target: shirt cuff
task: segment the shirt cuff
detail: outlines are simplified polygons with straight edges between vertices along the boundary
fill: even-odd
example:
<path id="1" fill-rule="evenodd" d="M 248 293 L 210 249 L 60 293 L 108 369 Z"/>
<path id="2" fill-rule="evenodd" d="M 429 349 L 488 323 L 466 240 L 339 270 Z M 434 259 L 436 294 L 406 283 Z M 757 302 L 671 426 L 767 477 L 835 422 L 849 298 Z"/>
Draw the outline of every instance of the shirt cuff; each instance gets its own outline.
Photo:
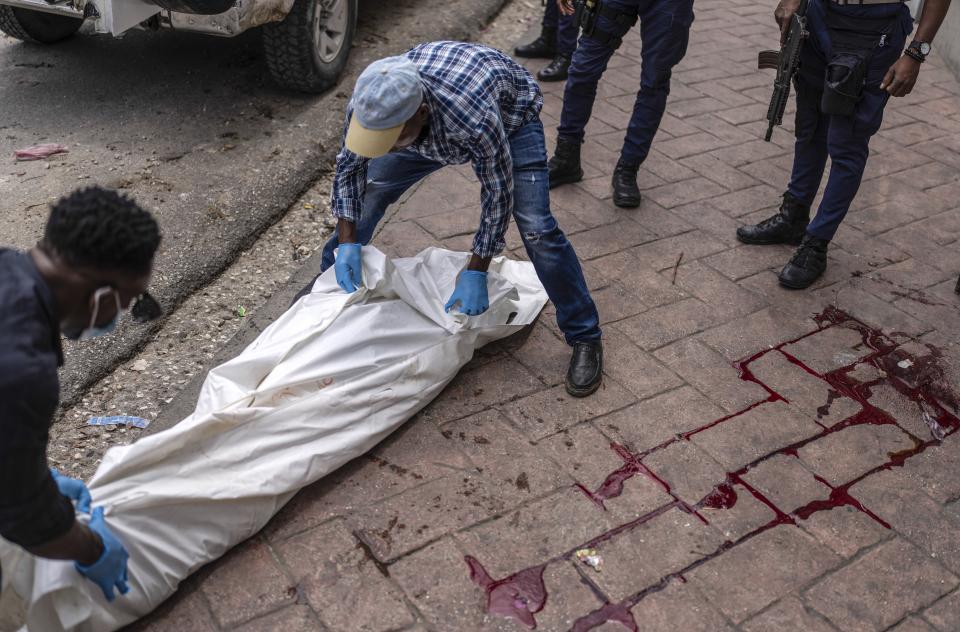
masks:
<path id="1" fill-rule="evenodd" d="M 491 244 L 484 245 L 478 236 L 474 241 L 472 252 L 479 257 L 484 258 L 489 258 L 499 255 L 505 249 L 505 241 L 501 239 Z"/>
<path id="2" fill-rule="evenodd" d="M 359 199 L 345 198 L 340 198 L 333 201 L 332 210 L 334 216 L 339 219 L 344 219 L 356 223 L 362 215 L 362 203 Z"/>

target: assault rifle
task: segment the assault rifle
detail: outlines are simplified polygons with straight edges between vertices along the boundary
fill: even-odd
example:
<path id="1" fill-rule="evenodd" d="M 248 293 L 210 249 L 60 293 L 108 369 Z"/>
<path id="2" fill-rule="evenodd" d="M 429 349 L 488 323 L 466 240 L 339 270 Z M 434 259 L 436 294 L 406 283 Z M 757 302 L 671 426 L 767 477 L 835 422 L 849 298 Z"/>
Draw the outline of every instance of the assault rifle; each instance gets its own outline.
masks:
<path id="1" fill-rule="evenodd" d="M 800 55 L 804 41 L 809 35 L 806 15 L 808 0 L 801 0 L 798 10 L 792 17 L 782 44 L 780 51 L 769 50 L 761 51 L 758 57 L 758 68 L 763 69 L 776 69 L 777 73 L 774 85 L 774 89 L 766 118 L 769 124 L 764 140 L 770 142 L 774 127 L 780 125 L 789 99 L 791 82 L 798 69 L 800 61 Z"/>

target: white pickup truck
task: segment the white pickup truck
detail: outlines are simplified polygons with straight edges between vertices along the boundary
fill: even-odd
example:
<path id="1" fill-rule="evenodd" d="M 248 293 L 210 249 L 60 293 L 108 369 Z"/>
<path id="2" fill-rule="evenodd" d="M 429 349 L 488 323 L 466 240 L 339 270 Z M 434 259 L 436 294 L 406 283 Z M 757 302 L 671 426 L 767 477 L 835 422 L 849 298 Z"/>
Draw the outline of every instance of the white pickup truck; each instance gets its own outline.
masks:
<path id="1" fill-rule="evenodd" d="M 0 0 L 0 31 L 23 41 L 44 44 L 53 44 L 73 36 L 85 21 L 92 21 L 96 32 L 118 36 L 133 28 L 148 29 L 168 28 L 226 37 L 235 36 L 252 28 L 260 27 L 267 65 L 275 81 L 286 88 L 309 93 L 321 92 L 333 85 L 346 63 L 355 31 L 358 0 Z"/>

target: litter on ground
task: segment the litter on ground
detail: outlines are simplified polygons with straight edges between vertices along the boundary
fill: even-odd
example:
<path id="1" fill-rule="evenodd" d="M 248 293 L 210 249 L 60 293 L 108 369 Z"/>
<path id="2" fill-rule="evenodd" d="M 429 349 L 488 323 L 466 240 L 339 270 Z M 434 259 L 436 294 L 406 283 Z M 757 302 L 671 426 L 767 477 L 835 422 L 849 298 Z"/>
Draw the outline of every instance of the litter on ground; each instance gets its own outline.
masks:
<path id="1" fill-rule="evenodd" d="M 88 419 L 87 425 L 95 426 L 124 425 L 143 429 L 149 426 L 150 421 L 139 417 L 131 416 L 99 416 Z"/>
<path id="2" fill-rule="evenodd" d="M 70 150 L 64 145 L 55 143 L 46 143 L 14 151 L 15 157 L 17 161 L 31 161 L 44 159 L 57 154 L 66 153 Z"/>
<path id="3" fill-rule="evenodd" d="M 595 572 L 600 572 L 602 568 L 602 558 L 597 550 L 593 548 L 578 549 L 575 553 L 576 558 L 582 563 L 592 568 Z"/>

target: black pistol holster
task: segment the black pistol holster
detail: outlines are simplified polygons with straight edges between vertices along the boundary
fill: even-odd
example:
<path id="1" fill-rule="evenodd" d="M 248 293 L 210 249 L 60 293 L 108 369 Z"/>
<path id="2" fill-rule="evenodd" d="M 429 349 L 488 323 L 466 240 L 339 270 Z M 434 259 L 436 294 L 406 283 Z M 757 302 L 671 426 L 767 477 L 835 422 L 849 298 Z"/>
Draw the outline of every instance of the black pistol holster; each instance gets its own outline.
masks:
<path id="1" fill-rule="evenodd" d="M 592 33 L 595 27 L 597 6 L 597 0 L 575 0 L 574 25 L 580 28 L 584 35 L 588 35 Z"/>
<path id="2" fill-rule="evenodd" d="M 828 2 L 825 20 L 831 41 L 832 53 L 827 65 L 820 110 L 827 115 L 852 116 L 863 94 L 868 67 L 876 48 L 884 46 L 899 18 L 856 18 L 845 16 L 830 8 Z"/>
<path id="3" fill-rule="evenodd" d="M 854 52 L 840 53 L 835 52 L 827 66 L 823 92 L 821 100 L 821 110 L 824 114 L 843 116 L 852 116 L 862 96 L 866 73 L 867 59 L 863 56 Z"/>
<path id="4" fill-rule="evenodd" d="M 582 36 L 592 39 L 603 45 L 615 50 L 622 44 L 622 38 L 636 23 L 639 16 L 635 13 L 623 13 L 610 8 L 601 0 L 576 0 L 576 14 L 575 23 L 579 25 L 582 31 Z M 615 24 L 620 32 L 611 33 L 597 27 L 597 18 L 602 15 L 606 20 Z"/>

